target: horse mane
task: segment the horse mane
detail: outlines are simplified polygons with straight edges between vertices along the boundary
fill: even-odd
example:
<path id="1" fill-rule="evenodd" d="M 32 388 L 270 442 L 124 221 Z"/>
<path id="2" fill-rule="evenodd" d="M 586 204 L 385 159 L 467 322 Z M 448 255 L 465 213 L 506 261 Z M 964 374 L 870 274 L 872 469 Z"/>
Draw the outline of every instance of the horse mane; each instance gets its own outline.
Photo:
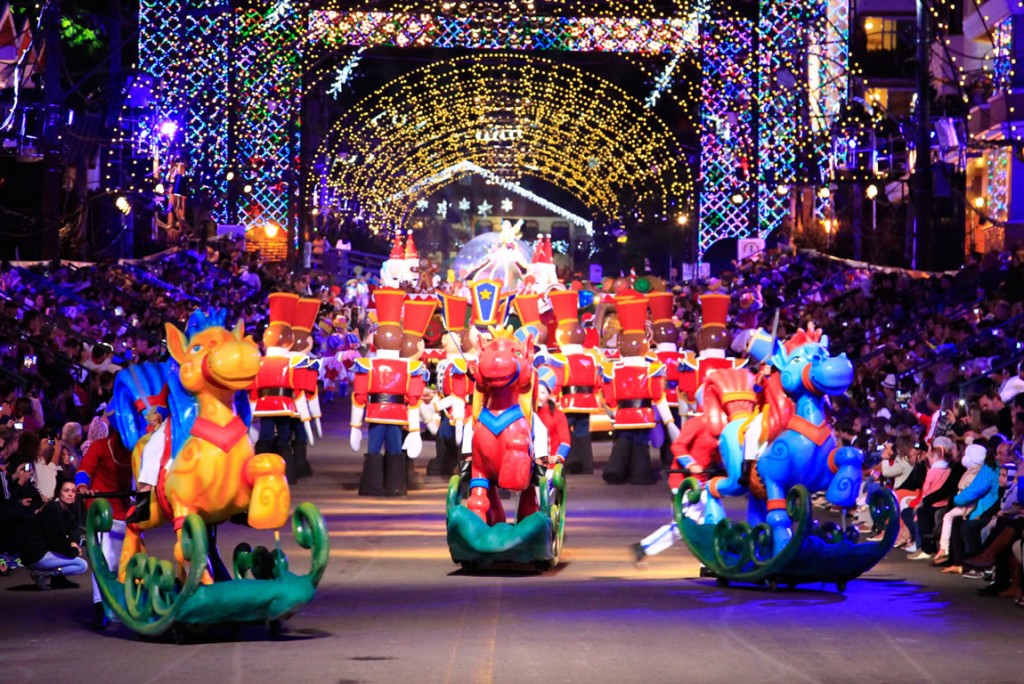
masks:
<path id="1" fill-rule="evenodd" d="M 140 439 L 146 434 L 147 424 L 145 413 L 138 410 L 136 402 L 147 397 L 159 395 L 163 390 L 167 382 L 167 373 L 166 364 L 161 362 L 147 362 L 126 367 L 115 375 L 112 398 L 110 403 L 113 411 L 111 419 L 120 435 L 123 444 L 131 452 Z"/>
<path id="2" fill-rule="evenodd" d="M 767 441 L 770 442 L 780 435 L 786 428 L 795 411 L 795 404 L 786 393 L 781 382 L 781 377 L 779 373 L 773 371 L 764 382 L 764 412 L 767 416 Z"/>
<path id="3" fill-rule="evenodd" d="M 171 446 L 171 459 L 175 458 L 189 437 L 191 429 L 199 413 L 199 400 L 181 384 L 179 373 L 180 367 L 177 362 L 169 361 L 168 366 L 167 383 L 169 391 L 170 426 Z"/>
<path id="4" fill-rule="evenodd" d="M 753 392 L 753 377 L 747 369 L 719 369 L 707 376 L 704 383 L 704 411 L 709 431 L 714 435 L 720 435 L 722 431 L 729 421 L 729 412 L 726 408 L 735 401 L 748 401 L 752 406 L 756 401 Z M 734 393 L 749 393 L 749 399 L 727 398 Z"/>

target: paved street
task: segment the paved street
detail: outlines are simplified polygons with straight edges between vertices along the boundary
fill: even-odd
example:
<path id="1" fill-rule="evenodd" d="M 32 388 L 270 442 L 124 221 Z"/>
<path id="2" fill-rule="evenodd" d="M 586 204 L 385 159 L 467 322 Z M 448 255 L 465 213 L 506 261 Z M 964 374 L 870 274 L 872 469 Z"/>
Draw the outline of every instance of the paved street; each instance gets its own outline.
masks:
<path id="1" fill-rule="evenodd" d="M 329 438 L 312 450 L 315 475 L 294 487 L 293 501 L 314 501 L 324 513 L 331 536 L 331 561 L 314 602 L 288 622 L 283 637 L 272 641 L 263 627 L 206 632 L 179 646 L 169 639 L 145 641 L 118 625 L 99 633 L 90 629 L 91 607 L 88 580 L 78 588 L 37 592 L 23 569 L 0 581 L 0 682 L 94 681 L 106 684 L 160 682 L 518 682 L 541 681 L 568 682 L 1018 682 L 1024 649 L 1024 613 L 1007 600 L 975 597 L 979 582 L 939 573 L 894 551 L 886 561 L 839 595 L 832 585 L 771 593 L 760 587 L 720 589 L 713 580 L 697 579 L 697 564 L 683 546 L 676 546 L 638 570 L 627 547 L 668 519 L 669 497 L 664 484 L 646 488 L 606 486 L 597 475 L 571 478 L 563 565 L 542 575 L 519 571 L 468 575 L 450 562 L 445 541 L 443 481 L 435 479 L 402 500 L 364 499 L 355 495 L 360 459 L 350 453 L 338 405 L 333 406 Z M 220 545 L 226 556 L 239 539 L 271 545 L 270 536 L 242 528 L 223 526 Z M 302 571 L 309 563 L 291 544 L 290 534 L 284 541 L 295 570 Z M 154 535 L 153 549 L 169 552 L 167 532 Z M 611 444 L 598 442 L 599 461 L 606 457 Z"/>

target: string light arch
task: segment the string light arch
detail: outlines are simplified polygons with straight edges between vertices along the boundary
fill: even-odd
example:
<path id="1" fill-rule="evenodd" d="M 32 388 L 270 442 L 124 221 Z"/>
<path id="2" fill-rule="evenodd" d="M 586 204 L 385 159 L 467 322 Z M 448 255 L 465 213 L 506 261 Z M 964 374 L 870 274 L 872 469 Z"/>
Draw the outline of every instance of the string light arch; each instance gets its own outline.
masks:
<path id="1" fill-rule="evenodd" d="M 489 169 L 507 180 L 533 177 L 573 194 L 602 221 L 661 220 L 669 215 L 671 201 L 687 209 L 694 192 L 690 169 L 671 131 L 640 102 L 611 83 L 575 67 L 535 56 L 476 54 L 431 64 L 385 84 L 336 121 L 316 152 L 316 165 L 327 172 L 307 175 L 307 197 L 355 199 L 368 214 L 369 223 L 376 233 L 386 226 L 402 227 L 416 200 L 456 177 L 425 186 L 417 183 L 463 161 Z M 396 204 L 395 192 L 415 187 Z"/>

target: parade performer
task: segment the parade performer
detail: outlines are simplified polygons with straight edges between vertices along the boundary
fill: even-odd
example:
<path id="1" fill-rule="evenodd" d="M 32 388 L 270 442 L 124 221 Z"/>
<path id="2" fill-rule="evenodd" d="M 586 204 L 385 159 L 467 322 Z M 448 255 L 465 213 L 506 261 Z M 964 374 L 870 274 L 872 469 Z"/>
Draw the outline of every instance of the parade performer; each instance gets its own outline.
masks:
<path id="1" fill-rule="evenodd" d="M 98 492 L 124 492 L 132 490 L 132 455 L 124 446 L 115 425 L 109 424 L 108 437 L 94 441 L 83 457 L 75 476 L 75 484 L 79 494 L 90 494 Z M 112 510 L 113 524 L 109 532 L 99 535 L 103 556 L 112 571 L 117 571 L 125 537 L 127 509 L 125 498 L 115 497 L 108 499 Z M 93 587 L 94 625 L 99 628 L 107 624 L 107 618 L 100 589 L 94 576 L 92 581 Z M 87 510 L 95 502 L 91 500 L 86 503 Z"/>
<path id="2" fill-rule="evenodd" d="M 438 292 L 441 319 L 445 332 L 441 340 L 446 355 L 437 368 L 438 410 L 440 421 L 436 439 L 437 456 L 428 463 L 427 474 L 449 477 L 454 473 L 460 461 L 463 445 L 469 446 L 472 434 L 472 417 L 467 415 L 466 406 L 472 401 L 473 391 L 472 372 L 476 359 L 469 340 L 467 326 L 468 299 Z"/>
<path id="3" fill-rule="evenodd" d="M 616 296 L 615 304 L 623 327 L 620 344 L 620 361 L 604 364 L 602 393 L 606 404 L 614 413 L 613 426 L 615 441 L 609 462 L 601 475 L 608 484 L 632 483 L 642 485 L 655 484 L 658 475 L 652 470 L 649 451 L 650 429 L 656 426 L 656 416 L 667 428 L 673 441 L 678 435 L 678 429 L 672 421 L 672 416 L 664 396 L 665 367 L 659 362 L 647 360 L 648 345 L 645 332 L 645 323 L 647 316 L 647 298 L 634 292 Z"/>
<path id="4" fill-rule="evenodd" d="M 685 355 L 678 351 L 678 330 L 672 319 L 674 300 L 672 293 L 659 291 L 648 294 L 648 304 L 651 312 L 652 338 L 655 344 L 654 351 L 658 360 L 665 368 L 665 395 L 674 423 L 678 428 L 682 425 L 678 388 L 681 377 L 681 366 Z M 660 458 L 663 465 L 667 466 L 672 463 L 672 439 L 663 439 L 660 451 Z"/>
<path id="5" fill-rule="evenodd" d="M 278 292 L 269 294 L 270 321 L 262 337 L 266 352 L 260 361 L 259 372 L 252 386 L 252 393 L 256 397 L 251 416 L 260 420 L 259 436 L 255 446 L 255 454 L 276 453 L 284 459 L 289 482 L 294 482 L 296 475 L 295 461 L 291 445 L 292 420 L 298 415 L 295 399 L 292 371 L 289 355 L 294 339 L 292 326 L 298 295 Z"/>
<path id="6" fill-rule="evenodd" d="M 536 410 L 535 415 L 543 424 L 547 431 L 548 456 L 546 465 L 552 466 L 558 463 L 564 463 L 569 453 L 571 439 L 567 419 L 552 397 L 557 386 L 557 379 L 553 370 L 542 365 L 537 372 Z"/>
<path id="7" fill-rule="evenodd" d="M 407 490 L 405 456 L 402 452 L 402 427 L 409 430 L 405 445 L 410 458 L 417 458 L 422 450 L 419 415 L 419 406 L 425 386 L 420 370 L 420 362 L 399 358 L 403 340 L 402 311 L 406 295 L 403 291 L 389 288 L 379 288 L 374 293 L 378 325 L 373 337 L 376 353 L 375 358 L 360 358 L 356 360 L 351 419 L 350 447 L 358 454 L 362 441 L 362 423 L 368 422 L 368 442 L 359 489 L 360 496 L 402 496 Z"/>
<path id="8" fill-rule="evenodd" d="M 410 362 L 410 373 L 419 375 L 424 392 L 430 380 L 430 371 L 421 361 L 424 351 L 424 336 L 430 324 L 437 306 L 437 300 L 433 296 L 416 295 L 406 298 L 403 313 L 403 336 L 400 357 Z M 414 456 L 406 460 L 407 474 L 406 481 L 407 489 L 422 488 L 422 477 L 415 471 Z M 422 415 L 424 407 L 422 400 L 416 407 L 417 416 Z M 421 425 L 417 421 L 416 428 Z"/>
<path id="9" fill-rule="evenodd" d="M 315 442 L 314 428 L 322 438 L 322 430 L 319 426 L 319 416 L 320 412 L 317 394 L 319 375 L 319 363 L 309 357 L 314 342 L 312 332 L 320 307 L 320 299 L 302 298 L 296 302 L 292 320 L 293 342 L 289 353 L 297 417 L 293 419 L 291 434 L 295 468 L 294 477 L 308 477 L 313 474 L 307 456 L 308 447 Z"/>
<path id="10" fill-rule="evenodd" d="M 578 318 L 579 296 L 575 290 L 552 290 L 548 296 L 558 322 L 556 341 L 559 348 L 558 353 L 547 355 L 543 362 L 555 371 L 561 408 L 566 415 L 572 434 L 571 448 L 565 462 L 569 473 L 593 473 L 593 455 L 590 430 L 590 416 L 600 410 L 598 395 L 601 377 L 602 358 L 598 350 L 584 348 L 585 332 Z"/>

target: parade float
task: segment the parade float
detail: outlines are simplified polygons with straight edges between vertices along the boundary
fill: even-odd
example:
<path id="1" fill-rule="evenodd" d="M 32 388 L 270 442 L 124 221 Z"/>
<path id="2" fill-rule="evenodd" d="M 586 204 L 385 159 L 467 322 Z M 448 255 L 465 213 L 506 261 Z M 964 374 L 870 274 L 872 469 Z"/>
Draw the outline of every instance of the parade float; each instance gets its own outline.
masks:
<path id="1" fill-rule="evenodd" d="M 673 473 L 674 515 L 682 540 L 723 586 L 735 581 L 767 584 L 773 590 L 781 584 L 791 587 L 805 583 L 830 582 L 843 592 L 848 581 L 871 569 L 893 547 L 899 528 L 898 504 L 889 489 L 871 488 L 865 498 L 876 527 L 884 531 L 880 541 L 858 543 L 859 531 L 844 520 L 820 524 L 812 519 L 811 494 L 824 491 L 827 502 L 843 511 L 856 505 L 861 489 L 862 452 L 854 447 L 839 446 L 827 418 L 826 397 L 844 394 L 853 380 L 853 366 L 843 353 L 834 358 L 828 351 L 828 340 L 817 330 L 801 330 L 782 344 L 762 332 L 754 338 L 769 345 L 760 356 L 767 364 L 758 374 L 743 368 L 717 370 L 708 374 L 702 385 L 703 412 L 684 426 L 682 452 L 676 462 L 684 469 Z M 721 499 L 727 496 L 746 496 L 748 509 L 743 520 L 730 519 Z M 724 474 L 707 478 L 707 472 L 718 469 Z"/>
<path id="2" fill-rule="evenodd" d="M 446 516 L 448 545 L 453 561 L 470 570 L 502 563 L 533 564 L 539 571 L 554 567 L 559 563 L 564 531 L 566 486 L 561 464 L 555 464 L 536 453 L 532 419 L 535 378 L 531 338 L 523 342 L 513 336 L 511 328 L 491 327 L 491 339 L 482 342 L 475 373 L 472 415 L 475 423 L 469 468 L 451 478 L 448 490 Z M 509 490 L 519 495 L 515 523 L 508 523 L 498 488 Z"/>
<path id="3" fill-rule="evenodd" d="M 109 570 L 97 536 L 112 529 L 111 505 L 103 498 L 97 500 L 88 510 L 86 550 L 105 605 L 124 625 L 144 637 L 171 632 L 179 641 L 191 631 L 213 626 L 266 624 L 273 635 L 280 631 L 281 621 L 296 613 L 312 599 L 328 562 L 328 537 L 322 516 L 313 504 L 303 502 L 290 516 L 296 543 L 311 553 L 310 570 L 304 575 L 294 574 L 280 545 L 279 529 L 288 521 L 291 502 L 283 458 L 275 453 L 256 454 L 248 433 L 248 391 L 260 369 L 259 349 L 240 324 L 228 330 L 223 310 L 192 313 L 185 333 L 170 324 L 166 326 L 169 362 L 128 367 L 116 376 L 112 419 L 126 446 L 133 451 L 133 470 L 138 473 L 142 452 L 153 435 L 147 431 L 146 414 L 154 397 L 166 396 L 167 409 L 159 480 L 141 522 L 130 522 L 117 571 Z M 217 525 L 228 521 L 239 522 L 257 530 L 273 531 L 274 543 L 269 547 L 241 543 L 233 550 L 231 571 L 224 565 L 217 548 Z M 142 532 L 172 522 L 176 533 L 172 560 L 148 554 Z"/>

